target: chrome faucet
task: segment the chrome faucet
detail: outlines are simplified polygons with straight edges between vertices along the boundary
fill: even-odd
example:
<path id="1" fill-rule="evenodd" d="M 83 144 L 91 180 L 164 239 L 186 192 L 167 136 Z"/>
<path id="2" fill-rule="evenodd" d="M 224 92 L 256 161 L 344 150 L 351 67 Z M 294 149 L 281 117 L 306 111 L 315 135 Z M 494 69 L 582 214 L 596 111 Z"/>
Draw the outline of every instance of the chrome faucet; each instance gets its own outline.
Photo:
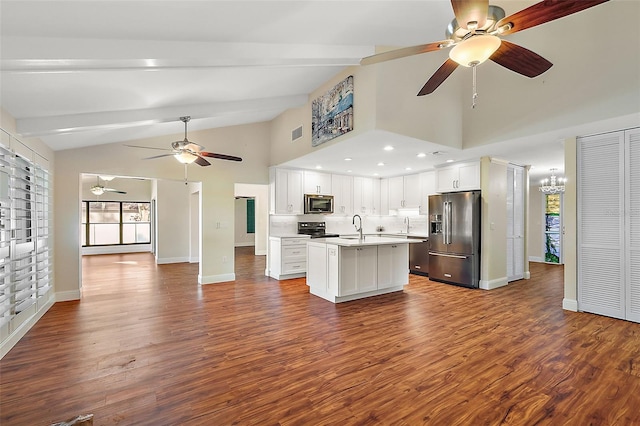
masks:
<path id="1" fill-rule="evenodd" d="M 362 221 L 362 219 L 360 215 L 356 214 L 353 216 L 352 223 L 356 229 L 359 233 L 359 239 L 362 240 L 363 240 Z M 357 226 L 355 223 L 356 216 L 359 220 L 359 224 Z"/>
<path id="2" fill-rule="evenodd" d="M 406 223 L 406 233 L 409 234 L 410 228 L 410 220 L 408 216 L 407 216 L 405 217 L 404 218 L 404 223 Z"/>

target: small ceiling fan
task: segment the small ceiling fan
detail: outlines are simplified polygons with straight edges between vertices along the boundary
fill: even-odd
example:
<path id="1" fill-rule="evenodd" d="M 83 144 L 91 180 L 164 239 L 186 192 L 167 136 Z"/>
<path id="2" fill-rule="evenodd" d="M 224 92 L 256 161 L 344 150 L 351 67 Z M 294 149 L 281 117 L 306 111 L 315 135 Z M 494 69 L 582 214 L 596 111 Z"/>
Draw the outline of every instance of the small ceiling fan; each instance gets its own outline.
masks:
<path id="1" fill-rule="evenodd" d="M 169 153 L 159 155 L 145 158 L 145 160 L 165 157 L 169 156 L 173 156 L 180 162 L 184 164 L 189 164 L 194 162 L 201 166 L 208 166 L 211 164 L 205 157 L 241 162 L 243 158 L 234 156 L 209 152 L 204 151 L 204 147 L 198 144 L 192 142 L 187 139 L 187 124 L 191 118 L 190 116 L 180 117 L 180 121 L 184 122 L 185 130 L 184 140 L 171 142 L 171 149 L 150 147 L 131 145 L 124 145 L 129 147 L 170 151 Z"/>
<path id="2" fill-rule="evenodd" d="M 100 176 L 96 176 L 97 182 L 97 184 L 92 186 L 90 190 L 93 194 L 98 196 L 102 195 L 106 192 L 111 192 L 121 194 L 126 194 L 126 192 L 111 188 L 108 188 L 103 185 L 100 184 Z"/>
<path id="3" fill-rule="evenodd" d="M 570 15 L 603 3 L 610 0 L 544 0 L 507 17 L 504 10 L 497 6 L 489 5 L 489 0 L 451 0 L 455 17 L 446 29 L 446 40 L 394 50 L 362 58 L 361 65 L 367 65 L 452 47 L 449 53 L 449 59 L 436 71 L 419 92 L 418 96 L 430 94 L 460 65 L 473 68 L 474 82 L 473 107 L 477 97 L 475 86 L 476 66 L 489 59 L 508 69 L 531 78 L 538 76 L 548 70 L 553 64 L 537 54 L 525 48 L 505 40 L 500 37 Z"/>

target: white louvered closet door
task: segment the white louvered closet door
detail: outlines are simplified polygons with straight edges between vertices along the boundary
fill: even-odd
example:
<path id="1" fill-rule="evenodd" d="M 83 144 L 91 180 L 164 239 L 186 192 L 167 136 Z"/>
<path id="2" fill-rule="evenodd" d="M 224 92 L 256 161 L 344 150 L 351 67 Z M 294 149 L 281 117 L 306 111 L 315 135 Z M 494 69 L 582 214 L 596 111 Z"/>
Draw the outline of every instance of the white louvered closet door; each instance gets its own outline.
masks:
<path id="1" fill-rule="evenodd" d="M 578 297 L 579 310 L 625 319 L 625 303 L 624 214 L 624 131 L 600 135 L 579 138 L 577 146 L 578 174 L 577 190 L 578 212 Z"/>
<path id="2" fill-rule="evenodd" d="M 640 322 L 640 128 L 625 131 L 626 164 L 625 162 L 627 188 L 626 189 L 626 197 L 627 203 L 625 211 L 626 228 L 628 237 L 626 262 L 627 266 L 627 287 L 626 302 L 627 319 L 636 322 Z"/>

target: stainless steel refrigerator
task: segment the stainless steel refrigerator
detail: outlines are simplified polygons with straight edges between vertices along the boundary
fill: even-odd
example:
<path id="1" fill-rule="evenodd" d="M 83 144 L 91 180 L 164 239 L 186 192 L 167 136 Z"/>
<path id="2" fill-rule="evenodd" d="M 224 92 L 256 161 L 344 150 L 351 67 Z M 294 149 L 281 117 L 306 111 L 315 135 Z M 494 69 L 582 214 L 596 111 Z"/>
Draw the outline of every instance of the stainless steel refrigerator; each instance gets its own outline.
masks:
<path id="1" fill-rule="evenodd" d="M 429 196 L 429 225 L 430 229 L 429 248 L 429 279 L 474 288 L 479 288 L 480 268 L 480 227 L 481 195 L 480 191 L 470 191 Z"/>

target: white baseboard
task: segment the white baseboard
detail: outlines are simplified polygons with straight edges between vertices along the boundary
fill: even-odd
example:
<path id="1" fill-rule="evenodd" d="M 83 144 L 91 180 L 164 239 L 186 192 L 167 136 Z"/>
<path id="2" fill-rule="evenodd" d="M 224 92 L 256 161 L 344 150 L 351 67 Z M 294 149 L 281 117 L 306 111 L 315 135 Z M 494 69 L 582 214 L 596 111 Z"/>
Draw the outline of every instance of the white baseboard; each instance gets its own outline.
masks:
<path id="1" fill-rule="evenodd" d="M 181 263 L 187 263 L 191 260 L 190 259 L 189 257 L 177 257 L 173 258 L 157 258 L 156 261 L 157 264 L 162 264 Z"/>
<path id="2" fill-rule="evenodd" d="M 524 279 L 528 279 L 527 280 L 531 278 L 531 276 L 530 271 L 525 271 L 524 274 Z"/>
<path id="3" fill-rule="evenodd" d="M 56 297 L 51 297 L 36 313 L 27 320 L 21 324 L 4 340 L 0 344 L 0 360 L 4 357 L 37 322 L 51 307 L 56 302 Z"/>
<path id="4" fill-rule="evenodd" d="M 141 245 L 124 245 L 104 246 L 86 247 L 82 247 L 81 250 L 82 255 L 90 255 L 111 254 L 126 253 L 151 252 L 151 244 L 143 244 Z"/>
<path id="5" fill-rule="evenodd" d="M 67 301 L 80 300 L 81 298 L 81 292 L 78 288 L 78 290 L 65 291 L 61 292 L 60 291 L 55 293 L 55 302 L 62 302 Z"/>
<path id="6" fill-rule="evenodd" d="M 542 257 L 534 256 L 529 256 L 529 261 L 532 262 L 544 263 L 545 262 L 543 258 Z"/>
<path id="7" fill-rule="evenodd" d="M 189 263 L 199 263 L 200 259 L 199 257 L 192 257 L 189 259 Z"/>
<path id="8" fill-rule="evenodd" d="M 235 281 L 236 277 L 234 272 L 230 274 L 225 274 L 208 276 L 204 276 L 198 275 L 198 284 L 211 284 Z"/>
<path id="9" fill-rule="evenodd" d="M 255 251 L 255 255 L 267 255 L 267 250 L 265 249 L 263 250 L 257 250 Z"/>
<path id="10" fill-rule="evenodd" d="M 497 279 L 491 280 L 480 280 L 479 285 L 480 288 L 486 290 L 490 290 L 505 286 L 509 283 L 508 282 L 507 277 L 502 277 Z"/>
<path id="11" fill-rule="evenodd" d="M 564 298 L 562 302 L 562 306 L 564 310 L 570 310 L 568 311 L 578 312 L 578 304 L 577 300 Z"/>
<path id="12" fill-rule="evenodd" d="M 235 243 L 235 247 L 244 247 L 255 246 L 255 243 L 253 242 L 245 242 L 243 243 Z"/>

